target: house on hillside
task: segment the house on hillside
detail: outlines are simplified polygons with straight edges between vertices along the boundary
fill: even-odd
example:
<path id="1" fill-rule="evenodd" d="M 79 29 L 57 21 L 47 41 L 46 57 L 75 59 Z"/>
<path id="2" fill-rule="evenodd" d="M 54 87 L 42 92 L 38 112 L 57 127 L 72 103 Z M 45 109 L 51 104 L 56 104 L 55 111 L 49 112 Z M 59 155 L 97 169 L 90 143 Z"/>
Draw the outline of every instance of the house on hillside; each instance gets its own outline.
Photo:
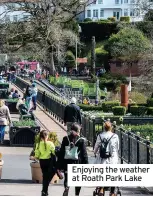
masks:
<path id="1" fill-rule="evenodd" d="M 135 62 L 133 63 L 129 66 L 119 61 L 110 61 L 109 64 L 111 73 L 114 74 L 120 74 L 128 77 L 130 74 L 130 72 L 132 77 L 136 77 L 140 76 L 143 72 L 143 70 L 141 66 L 142 62 Z"/>

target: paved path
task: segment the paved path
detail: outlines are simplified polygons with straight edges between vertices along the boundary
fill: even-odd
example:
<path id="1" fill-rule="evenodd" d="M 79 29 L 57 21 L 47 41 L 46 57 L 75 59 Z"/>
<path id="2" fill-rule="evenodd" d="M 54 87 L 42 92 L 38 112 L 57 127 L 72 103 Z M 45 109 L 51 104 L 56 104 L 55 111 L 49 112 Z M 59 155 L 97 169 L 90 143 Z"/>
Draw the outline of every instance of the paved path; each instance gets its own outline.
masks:
<path id="1" fill-rule="evenodd" d="M 31 151 L 31 148 L 9 147 L 0 147 L 0 152 L 4 153 L 3 154 L 4 163 L 2 175 L 2 179 L 0 182 L 0 196 L 21 196 L 19 195 L 28 196 L 39 196 L 41 192 L 41 184 L 33 184 L 31 180 L 31 171 L 30 166 L 29 155 Z M 132 187 L 128 188 L 121 188 L 122 194 L 122 195 L 127 196 L 151 196 L 151 194 L 146 190 L 141 188 L 137 188 Z M 61 196 L 63 192 L 63 181 L 60 181 L 60 183 L 55 185 L 50 185 L 49 190 L 49 194 L 55 196 Z M 95 188 L 93 187 L 83 187 L 80 195 L 83 196 L 92 196 L 93 192 Z M 74 196 L 74 188 L 71 188 L 70 191 L 69 195 Z M 93 163 L 93 159 L 94 158 L 90 157 L 89 158 L 90 163 Z M 106 195 L 108 195 L 108 192 L 106 192 Z"/>

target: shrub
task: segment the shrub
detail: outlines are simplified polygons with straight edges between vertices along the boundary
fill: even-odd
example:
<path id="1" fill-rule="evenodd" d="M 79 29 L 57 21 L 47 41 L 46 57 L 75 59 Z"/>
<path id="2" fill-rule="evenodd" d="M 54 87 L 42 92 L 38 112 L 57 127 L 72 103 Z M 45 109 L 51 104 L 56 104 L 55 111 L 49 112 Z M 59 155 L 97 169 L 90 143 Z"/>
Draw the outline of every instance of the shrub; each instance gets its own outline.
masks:
<path id="1" fill-rule="evenodd" d="M 133 91 L 129 93 L 129 99 L 133 100 L 132 101 L 137 103 L 138 104 L 143 104 L 147 102 L 147 97 L 142 93 L 134 91 Z"/>
<path id="2" fill-rule="evenodd" d="M 103 20 L 101 20 L 97 22 L 90 21 L 92 22 L 85 22 L 78 24 L 81 26 L 82 32 L 83 33 L 81 33 L 86 43 L 87 41 L 91 42 L 91 38 L 93 35 L 93 31 L 92 33 L 91 29 L 94 29 L 94 35 L 96 39 L 97 42 L 100 41 L 104 40 L 109 37 L 111 37 L 109 36 L 118 32 L 117 25 L 117 23 L 112 23 L 109 21 L 108 23 L 105 19 L 105 21 Z"/>
<path id="3" fill-rule="evenodd" d="M 120 106 L 120 102 L 118 101 L 107 101 L 102 103 L 102 108 L 104 112 L 112 112 L 112 108 L 116 106 Z"/>
<path id="4" fill-rule="evenodd" d="M 131 106 L 130 109 L 130 113 L 135 116 L 141 116 L 145 115 L 145 114 L 147 110 L 148 109 L 144 106 Z"/>
<path id="5" fill-rule="evenodd" d="M 122 106 L 117 106 L 112 108 L 114 116 L 115 115 L 125 115 L 126 113 L 126 108 Z"/>
<path id="6" fill-rule="evenodd" d="M 84 22 L 92 22 L 92 19 L 91 18 L 88 18 L 84 19 Z"/>
<path id="7" fill-rule="evenodd" d="M 153 107 L 153 98 L 151 98 L 147 100 L 147 106 L 149 107 Z"/>
<path id="8" fill-rule="evenodd" d="M 82 110 L 85 111 L 102 111 L 102 106 L 94 106 L 81 104 L 79 105 Z"/>
<path id="9" fill-rule="evenodd" d="M 108 21 L 109 20 L 112 22 L 116 22 L 116 17 L 108 17 Z"/>
<path id="10" fill-rule="evenodd" d="M 131 23 L 130 22 L 130 17 L 128 16 L 122 16 L 121 18 L 120 16 L 120 21 L 123 22 Z"/>
<path id="11" fill-rule="evenodd" d="M 13 121 L 13 126 L 18 127 L 25 127 L 29 126 L 30 127 L 34 127 L 38 125 L 34 122 L 36 121 L 30 120 L 23 120 L 21 121 Z"/>
<path id="12" fill-rule="evenodd" d="M 147 115 L 152 115 L 153 117 L 153 107 L 148 107 L 147 110 Z"/>
<path id="13" fill-rule="evenodd" d="M 125 129 L 131 128 L 131 132 L 135 133 L 136 134 L 138 132 L 140 132 L 140 137 L 142 137 L 146 139 L 147 135 L 148 136 L 150 137 L 150 141 L 153 141 L 153 125 L 149 124 L 145 124 L 147 125 L 124 125 Z"/>

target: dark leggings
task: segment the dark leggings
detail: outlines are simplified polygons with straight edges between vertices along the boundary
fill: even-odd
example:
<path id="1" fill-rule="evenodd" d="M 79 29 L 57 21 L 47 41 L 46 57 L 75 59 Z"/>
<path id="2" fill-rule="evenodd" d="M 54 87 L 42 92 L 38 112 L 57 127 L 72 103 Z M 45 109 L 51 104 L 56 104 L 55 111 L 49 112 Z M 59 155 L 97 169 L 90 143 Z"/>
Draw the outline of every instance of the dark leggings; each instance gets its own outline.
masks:
<path id="1" fill-rule="evenodd" d="M 42 193 L 43 191 L 46 195 L 48 192 L 48 187 L 55 173 L 54 168 L 53 170 L 53 166 L 52 162 L 53 163 L 51 159 L 40 159 L 40 165 L 42 172 L 43 176 L 43 180 Z"/>
<path id="2" fill-rule="evenodd" d="M 68 179 L 67 181 L 67 172 L 64 172 L 64 187 L 67 188 L 68 188 L 67 183 Z M 78 196 L 79 196 L 81 188 L 82 187 L 75 187 L 75 195 Z"/>

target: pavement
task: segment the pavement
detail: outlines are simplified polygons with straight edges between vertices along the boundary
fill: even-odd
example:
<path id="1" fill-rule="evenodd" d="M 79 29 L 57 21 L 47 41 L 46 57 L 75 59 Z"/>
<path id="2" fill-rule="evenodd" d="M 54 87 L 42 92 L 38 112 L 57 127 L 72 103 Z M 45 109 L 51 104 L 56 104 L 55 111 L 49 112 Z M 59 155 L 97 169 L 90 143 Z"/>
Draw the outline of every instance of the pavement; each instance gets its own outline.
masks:
<path id="1" fill-rule="evenodd" d="M 14 147 L 0 147 L 0 152 L 2 152 L 3 156 L 4 164 L 2 174 L 2 178 L 0 181 L 0 196 L 40 196 L 42 184 L 36 184 L 32 183 L 31 172 L 29 157 L 30 151 L 31 153 L 32 148 Z M 140 188 L 132 187 L 124 188 L 124 187 L 119 189 L 121 190 L 123 196 L 152 196 L 152 194 L 148 192 L 145 188 Z M 63 180 L 58 183 L 59 184 L 50 185 L 49 190 L 49 194 L 55 196 L 62 196 L 63 190 L 64 192 L 63 184 Z M 92 196 L 95 188 L 93 187 L 82 187 L 81 191 L 80 196 Z M 74 196 L 75 192 L 73 186 L 70 190 L 69 194 L 70 196 Z M 95 162 L 93 157 L 89 157 L 89 162 L 91 163 Z M 110 194 L 106 191 L 106 195 Z"/>
<path id="2" fill-rule="evenodd" d="M 40 196 L 41 190 L 41 184 L 36 184 L 32 183 L 31 171 L 29 157 L 32 148 L 20 147 L 9 147 L 0 146 L 0 151 L 3 155 L 4 165 L 3 164 L 2 178 L 0 181 L 0 196 Z M 66 135 L 65 129 L 58 124 L 56 124 L 53 118 L 52 118 L 41 109 L 43 108 L 38 108 L 35 112 L 36 117 L 41 120 L 41 121 L 45 126 L 48 130 L 57 132 L 58 136 L 60 140 L 60 142 L 64 135 Z M 144 188 L 137 187 L 128 187 L 124 188 L 120 188 L 123 196 L 152 196 L 153 193 L 150 192 Z M 50 185 L 49 190 L 49 194 L 55 196 L 62 196 L 63 190 L 64 190 L 63 185 L 63 180 L 58 183 L 59 184 Z M 83 187 L 80 194 L 82 196 L 93 196 L 94 187 Z M 91 164 L 94 163 L 94 159 L 92 151 L 88 151 L 89 155 L 89 161 Z M 69 194 L 70 196 L 74 196 L 75 192 L 73 186 L 70 190 Z M 11 115 L 14 120 L 18 119 L 18 115 Z M 8 135 L 7 134 L 4 138 L 8 140 Z M 106 196 L 110 193 L 106 192 Z"/>

